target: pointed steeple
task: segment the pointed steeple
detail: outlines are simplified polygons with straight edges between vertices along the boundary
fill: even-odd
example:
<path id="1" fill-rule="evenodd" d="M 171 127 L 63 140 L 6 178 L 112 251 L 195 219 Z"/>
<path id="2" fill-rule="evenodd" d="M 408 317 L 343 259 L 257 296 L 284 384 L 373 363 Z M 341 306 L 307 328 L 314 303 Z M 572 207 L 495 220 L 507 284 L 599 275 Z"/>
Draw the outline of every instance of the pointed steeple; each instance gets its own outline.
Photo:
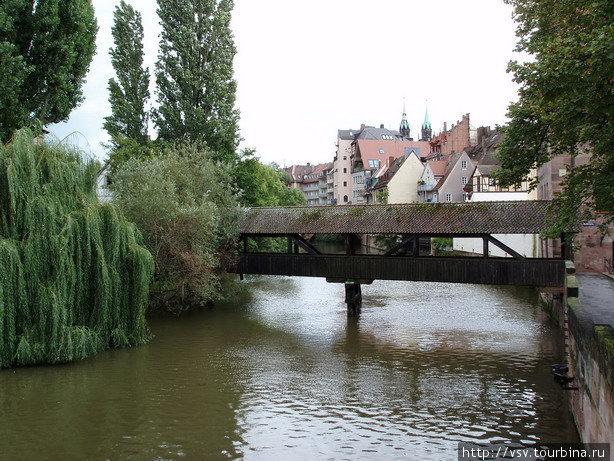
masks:
<path id="1" fill-rule="evenodd" d="M 428 106 L 427 104 L 425 112 L 425 116 L 424 121 L 422 126 L 427 128 L 431 128 L 431 124 L 428 110 Z"/>
<path id="2" fill-rule="evenodd" d="M 403 111 L 401 123 L 400 125 L 399 132 L 403 137 L 410 138 L 410 127 L 407 118 L 405 104 L 405 100 L 404 98 L 403 107 Z"/>
<path id="3" fill-rule="evenodd" d="M 421 131 L 421 141 L 430 141 L 432 138 L 432 128 L 429 115 L 428 109 L 428 105 L 426 105 L 425 116 Z"/>

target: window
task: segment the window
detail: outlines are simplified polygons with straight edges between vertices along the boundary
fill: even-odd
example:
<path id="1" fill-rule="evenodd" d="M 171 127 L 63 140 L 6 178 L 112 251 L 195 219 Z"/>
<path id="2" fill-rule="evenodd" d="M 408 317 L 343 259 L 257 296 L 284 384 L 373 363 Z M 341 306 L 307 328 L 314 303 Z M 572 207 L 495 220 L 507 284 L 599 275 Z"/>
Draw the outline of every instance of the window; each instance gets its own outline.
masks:
<path id="1" fill-rule="evenodd" d="M 489 185 L 491 186 L 495 186 L 496 184 L 496 182 L 495 178 L 493 178 L 489 177 Z"/>
<path id="2" fill-rule="evenodd" d="M 368 164 L 370 168 L 379 168 L 380 162 L 379 160 L 368 160 Z"/>
<path id="3" fill-rule="evenodd" d="M 348 201 L 348 196 L 346 195 L 344 195 L 343 199 L 344 203 L 347 203 Z"/>
<path id="4" fill-rule="evenodd" d="M 347 157 L 345 156 L 343 156 L 343 160 L 347 160 Z"/>
<path id="5" fill-rule="evenodd" d="M 468 183 L 468 177 L 462 177 L 462 184 L 465 185 Z"/>
<path id="6" fill-rule="evenodd" d="M 433 195 L 433 202 L 438 202 L 438 194 L 436 191 Z"/>
<path id="7" fill-rule="evenodd" d="M 343 168 L 343 173 L 347 173 L 347 168 Z"/>
<path id="8" fill-rule="evenodd" d="M 450 194 L 446 194 L 446 202 L 451 202 L 452 200 L 452 195 Z"/>
<path id="9" fill-rule="evenodd" d="M 347 181 L 343 181 L 343 186 L 346 187 L 347 185 Z"/>
<path id="10" fill-rule="evenodd" d="M 463 200 L 466 202 L 470 201 L 469 200 L 469 195 L 468 193 L 464 193 L 463 196 Z"/>
<path id="11" fill-rule="evenodd" d="M 468 169 L 467 168 L 467 161 L 463 160 L 461 163 L 461 168 L 464 170 Z"/>
<path id="12" fill-rule="evenodd" d="M 385 150 L 383 149 L 379 149 L 379 153 L 381 154 L 385 154 Z"/>

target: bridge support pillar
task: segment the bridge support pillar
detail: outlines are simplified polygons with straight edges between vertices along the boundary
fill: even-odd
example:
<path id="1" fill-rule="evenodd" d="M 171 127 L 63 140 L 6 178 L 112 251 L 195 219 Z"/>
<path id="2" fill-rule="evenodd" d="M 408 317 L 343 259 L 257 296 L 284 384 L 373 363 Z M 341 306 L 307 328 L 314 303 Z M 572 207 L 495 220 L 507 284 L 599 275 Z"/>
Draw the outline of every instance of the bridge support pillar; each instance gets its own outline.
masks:
<path id="1" fill-rule="evenodd" d="M 347 311 L 348 317 L 352 317 L 357 316 L 360 314 L 362 302 L 361 287 L 360 283 L 346 282 L 345 285 L 345 299 L 347 307 Z"/>

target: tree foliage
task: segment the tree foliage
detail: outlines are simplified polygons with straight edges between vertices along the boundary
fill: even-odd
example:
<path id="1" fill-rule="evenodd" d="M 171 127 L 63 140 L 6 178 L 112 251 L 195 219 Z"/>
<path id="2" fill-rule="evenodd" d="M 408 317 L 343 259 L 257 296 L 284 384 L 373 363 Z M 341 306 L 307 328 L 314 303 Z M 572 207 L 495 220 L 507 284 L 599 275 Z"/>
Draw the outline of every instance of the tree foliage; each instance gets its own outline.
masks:
<path id="1" fill-rule="evenodd" d="M 152 299 L 157 307 L 178 311 L 194 306 L 203 305 L 222 297 L 222 275 L 229 264 L 233 263 L 236 251 L 237 225 L 239 213 L 236 193 L 233 186 L 229 166 L 213 161 L 208 150 L 193 144 L 178 144 L 149 159 L 133 158 L 122 164 L 115 175 L 113 184 L 114 200 L 129 219 L 134 221 L 142 232 L 147 246 L 154 256 L 156 267 Z"/>
<path id="2" fill-rule="evenodd" d="M 111 60 L 117 79 L 111 78 L 108 84 L 111 115 L 105 118 L 104 128 L 109 134 L 115 147 L 121 142 L 118 138 L 129 138 L 143 145 L 147 143 L 148 119 L 147 102 L 149 98 L 149 70 L 143 66 L 144 53 L 143 48 L 143 30 L 141 14 L 122 0 L 114 12 L 114 24 L 112 28 L 114 47 L 110 49 Z"/>
<path id="3" fill-rule="evenodd" d="M 91 0 L 3 0 L 0 4 L 0 98 L 0 141 L 7 141 L 16 129 L 25 126 L 30 119 L 39 119 L 44 124 L 59 122 L 67 119 L 70 113 L 82 100 L 82 86 L 95 50 L 95 38 L 97 27 Z"/>
<path id="4" fill-rule="evenodd" d="M 236 161 L 238 141 L 238 111 L 234 109 L 236 84 L 233 78 L 233 59 L 236 51 L 230 27 L 231 14 L 233 7 L 233 0 L 195 0 L 178 2 L 174 0 L 158 0 L 158 14 L 162 28 L 160 50 L 156 67 L 157 95 L 159 106 L 155 114 L 155 123 L 159 130 L 158 136 L 161 140 L 172 142 L 179 140 L 204 141 L 217 159 L 227 162 Z"/>
<path id="5" fill-rule="evenodd" d="M 609 212 L 604 219 L 611 222 L 614 218 L 614 101 L 614 10 L 611 0 L 507 0 L 514 8 L 519 40 L 517 50 L 528 53 L 533 59 L 526 63 L 510 62 L 509 70 L 520 85 L 519 101 L 509 106 L 510 125 L 504 129 L 506 137 L 499 147 L 499 157 L 503 166 L 496 176 L 503 186 L 518 184 L 524 179 L 532 168 L 542 165 L 558 154 L 578 155 L 583 152 L 590 154 L 590 163 L 574 166 L 563 181 L 563 192 L 553 201 L 559 216 L 550 233 L 554 236 L 580 221 L 595 217 L 597 211 Z M 531 184 L 536 187 L 538 177 Z"/>
<path id="6" fill-rule="evenodd" d="M 0 148 L 0 368 L 41 363 L 56 363 L 80 359 L 106 348 L 143 344 L 149 336 L 144 316 L 153 266 L 151 255 L 141 244 L 140 232 L 111 205 L 97 203 L 95 187 L 100 164 L 83 160 L 81 154 L 59 146 L 33 142 L 33 132 L 22 129 L 11 143 Z"/>
<path id="7" fill-rule="evenodd" d="M 306 203 L 305 197 L 299 190 L 292 188 L 288 188 L 289 178 L 286 172 L 275 165 L 268 165 L 262 164 L 258 158 L 254 156 L 252 151 L 248 151 L 244 153 L 243 157 L 234 168 L 234 175 L 237 186 L 241 191 L 241 205 L 248 207 L 279 206 L 291 206 L 302 205 Z"/>

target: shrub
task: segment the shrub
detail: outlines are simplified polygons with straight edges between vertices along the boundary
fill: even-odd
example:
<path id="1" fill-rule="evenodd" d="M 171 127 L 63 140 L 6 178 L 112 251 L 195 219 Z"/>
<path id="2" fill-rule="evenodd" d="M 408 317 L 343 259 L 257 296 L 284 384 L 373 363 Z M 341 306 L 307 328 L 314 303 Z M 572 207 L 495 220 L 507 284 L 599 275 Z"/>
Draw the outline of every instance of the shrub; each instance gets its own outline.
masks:
<path id="1" fill-rule="evenodd" d="M 227 267 L 235 261 L 239 214 L 237 194 L 232 185 L 232 179 L 229 167 L 213 161 L 208 151 L 190 144 L 180 144 L 166 149 L 154 157 L 141 159 L 133 158 L 123 163 L 117 168 L 112 186 L 115 202 L 128 218 L 137 224 L 155 260 L 155 282 L 152 288 L 152 305 L 176 312 L 192 307 L 205 305 L 221 298 L 223 275 Z"/>

